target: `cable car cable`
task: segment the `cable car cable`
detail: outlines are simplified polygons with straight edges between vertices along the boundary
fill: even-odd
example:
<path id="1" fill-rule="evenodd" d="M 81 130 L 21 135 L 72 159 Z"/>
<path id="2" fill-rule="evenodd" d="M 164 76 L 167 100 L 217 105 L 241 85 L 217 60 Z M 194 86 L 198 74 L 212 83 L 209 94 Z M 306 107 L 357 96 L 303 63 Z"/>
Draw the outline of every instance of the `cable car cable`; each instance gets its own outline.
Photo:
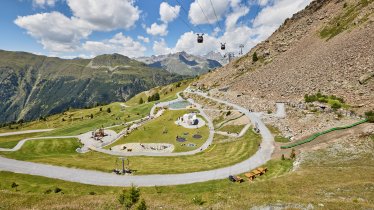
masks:
<path id="1" fill-rule="evenodd" d="M 214 30 L 214 28 L 210 22 L 207 16 L 201 6 L 199 2 L 199 0 L 197 0 L 195 1 L 199 4 L 198 5 L 200 8 L 206 19 L 208 23 L 212 29 L 213 32 Z"/>
<path id="2" fill-rule="evenodd" d="M 185 13 L 188 17 L 188 13 L 187 11 L 184 7 L 179 0 L 175 0 L 179 5 Z M 196 31 L 197 30 L 193 30 L 191 27 L 185 20 L 181 18 L 181 16 L 178 17 L 181 19 L 182 19 L 185 24 L 188 25 L 189 28 L 192 29 L 192 31 Z M 200 25 L 197 25 L 193 27 L 197 27 L 197 28 L 201 33 L 202 31 L 202 29 L 198 26 Z M 176 14 L 174 10 L 172 11 Z"/>
<path id="3" fill-rule="evenodd" d="M 222 27 L 221 26 L 219 20 L 214 7 L 212 1 L 213 0 L 210 0 L 210 2 L 214 12 L 214 14 L 216 18 L 219 29 L 221 30 L 224 28 Z"/>

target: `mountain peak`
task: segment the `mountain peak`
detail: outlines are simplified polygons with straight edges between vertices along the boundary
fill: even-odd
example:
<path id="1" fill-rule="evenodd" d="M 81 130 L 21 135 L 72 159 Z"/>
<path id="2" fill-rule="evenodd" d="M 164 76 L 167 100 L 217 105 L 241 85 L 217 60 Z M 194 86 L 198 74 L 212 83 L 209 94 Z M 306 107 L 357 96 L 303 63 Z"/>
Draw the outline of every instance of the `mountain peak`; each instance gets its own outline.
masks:
<path id="1" fill-rule="evenodd" d="M 92 59 L 92 65 L 97 66 L 108 66 L 112 67 L 124 65 L 128 65 L 130 63 L 134 61 L 128 57 L 121 54 L 115 53 L 113 54 L 105 54 L 97 56 L 96 57 Z"/>

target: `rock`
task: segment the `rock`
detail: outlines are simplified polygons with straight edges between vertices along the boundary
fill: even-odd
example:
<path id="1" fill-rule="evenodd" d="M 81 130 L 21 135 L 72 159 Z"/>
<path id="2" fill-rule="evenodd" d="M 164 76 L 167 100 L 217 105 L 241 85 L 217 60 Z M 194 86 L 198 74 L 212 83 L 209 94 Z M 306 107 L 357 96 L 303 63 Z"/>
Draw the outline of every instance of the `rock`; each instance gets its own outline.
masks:
<path id="1" fill-rule="evenodd" d="M 363 75 L 359 78 L 359 82 L 361 85 L 366 83 L 367 81 L 373 77 L 374 77 L 374 71 L 370 71 L 372 72 L 369 72 Z"/>

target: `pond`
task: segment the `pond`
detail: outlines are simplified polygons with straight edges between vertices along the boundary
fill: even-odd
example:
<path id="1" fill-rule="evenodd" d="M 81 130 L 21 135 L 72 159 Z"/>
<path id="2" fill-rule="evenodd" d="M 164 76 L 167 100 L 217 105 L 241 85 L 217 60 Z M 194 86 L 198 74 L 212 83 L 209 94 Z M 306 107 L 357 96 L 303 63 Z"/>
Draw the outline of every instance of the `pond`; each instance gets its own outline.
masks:
<path id="1" fill-rule="evenodd" d="M 181 101 L 175 102 L 170 104 L 169 107 L 172 109 L 181 109 L 185 108 L 190 105 L 191 105 L 188 101 L 184 100 L 185 101 Z"/>

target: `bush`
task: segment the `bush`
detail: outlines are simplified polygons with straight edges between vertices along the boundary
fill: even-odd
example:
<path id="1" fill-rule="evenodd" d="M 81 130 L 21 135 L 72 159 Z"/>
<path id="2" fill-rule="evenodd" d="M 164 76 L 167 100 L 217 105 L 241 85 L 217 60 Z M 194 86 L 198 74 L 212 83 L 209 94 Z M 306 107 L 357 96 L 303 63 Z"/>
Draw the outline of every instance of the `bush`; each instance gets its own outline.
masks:
<path id="1" fill-rule="evenodd" d="M 252 56 L 252 58 L 253 62 L 257 62 L 259 60 L 257 54 L 257 52 L 254 52 Z"/>
<path id="2" fill-rule="evenodd" d="M 57 186 L 54 190 L 54 193 L 57 193 L 62 192 L 62 189 L 58 187 Z"/>
<path id="3" fill-rule="evenodd" d="M 201 196 L 197 196 L 192 199 L 194 204 L 199 205 L 203 205 L 205 202 L 202 198 Z"/>
<path id="4" fill-rule="evenodd" d="M 140 98 L 139 100 L 139 104 L 143 104 L 144 102 L 143 98 Z"/>
<path id="5" fill-rule="evenodd" d="M 140 196 L 140 190 L 134 186 L 133 185 L 130 189 L 130 191 L 128 192 L 125 190 L 123 190 L 118 199 L 119 203 L 125 207 L 127 209 L 131 209 L 131 207 L 135 205 L 139 200 Z"/>
<path id="6" fill-rule="evenodd" d="M 11 185 L 11 188 L 15 188 L 16 190 L 16 192 L 19 185 L 15 182 L 14 181 Z"/>
<path id="7" fill-rule="evenodd" d="M 111 113 L 111 108 L 109 106 L 107 109 L 108 114 L 109 113 Z"/>
<path id="8" fill-rule="evenodd" d="M 49 194 L 53 191 L 51 189 L 47 189 L 44 193 L 45 194 Z"/>
<path id="9" fill-rule="evenodd" d="M 96 193 L 92 191 L 93 192 L 89 192 L 89 195 L 96 195 Z"/>
<path id="10" fill-rule="evenodd" d="M 341 108 L 342 107 L 340 103 L 333 103 L 331 107 L 332 109 L 336 110 Z"/>
<path id="11" fill-rule="evenodd" d="M 231 111 L 228 111 L 226 114 L 226 116 L 229 116 L 231 113 Z"/>
<path id="12" fill-rule="evenodd" d="M 136 209 L 139 210 L 147 210 L 147 207 L 144 199 L 142 199 L 140 203 L 137 207 Z"/>
<path id="13" fill-rule="evenodd" d="M 365 112 L 365 116 L 368 121 L 368 122 L 373 123 L 374 123 L 374 111 L 368 111 L 370 112 Z"/>
<path id="14" fill-rule="evenodd" d="M 292 149 L 290 156 L 290 159 L 295 159 L 296 158 L 296 154 L 295 149 Z"/>

